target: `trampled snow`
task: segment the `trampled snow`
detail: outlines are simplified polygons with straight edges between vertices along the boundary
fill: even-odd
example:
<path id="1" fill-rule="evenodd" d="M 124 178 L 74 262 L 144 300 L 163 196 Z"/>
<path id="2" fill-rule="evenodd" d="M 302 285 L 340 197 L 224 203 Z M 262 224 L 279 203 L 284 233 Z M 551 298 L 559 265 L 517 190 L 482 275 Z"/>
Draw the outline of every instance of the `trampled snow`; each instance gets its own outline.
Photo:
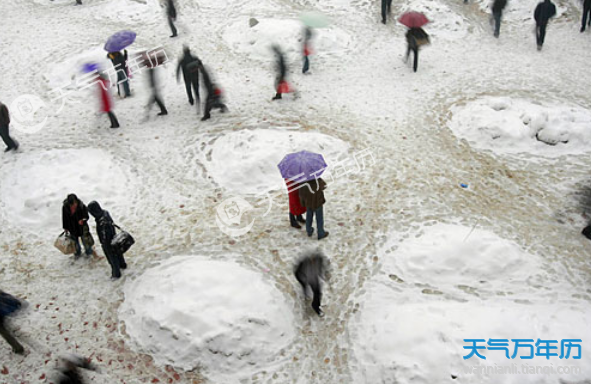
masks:
<path id="1" fill-rule="evenodd" d="M 140 351 L 151 354 L 159 365 L 169 364 L 187 370 L 202 367 L 212 376 L 231 374 L 238 377 L 262 369 L 282 359 L 280 353 L 294 338 L 294 317 L 285 297 L 261 271 L 252 271 L 230 261 L 212 261 L 197 257 L 172 257 L 160 265 L 149 269 L 134 281 L 125 286 L 125 300 L 120 309 L 120 317 L 125 323 L 126 332 Z"/>
<path id="2" fill-rule="evenodd" d="M 479 148 L 489 149 L 499 153 L 528 153 L 548 157 L 554 157 L 570 154 L 582 154 L 591 150 L 591 111 L 580 106 L 546 102 L 537 102 L 525 99 L 504 97 L 484 97 L 452 108 L 453 117 L 448 125 L 458 137 L 466 139 L 473 145 Z"/>

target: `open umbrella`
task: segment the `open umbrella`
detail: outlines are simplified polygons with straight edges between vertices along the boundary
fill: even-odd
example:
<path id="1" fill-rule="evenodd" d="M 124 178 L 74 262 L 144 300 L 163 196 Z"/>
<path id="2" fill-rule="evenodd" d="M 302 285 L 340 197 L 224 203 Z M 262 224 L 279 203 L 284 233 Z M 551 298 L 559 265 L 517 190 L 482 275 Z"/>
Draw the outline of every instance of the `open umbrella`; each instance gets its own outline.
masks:
<path id="1" fill-rule="evenodd" d="M 410 11 L 405 13 L 400 17 L 398 21 L 409 28 L 419 28 L 430 22 L 425 15 L 419 12 Z"/>
<path id="2" fill-rule="evenodd" d="M 104 48 L 107 52 L 115 52 L 120 51 L 130 45 L 134 42 L 136 37 L 136 33 L 131 31 L 120 31 L 111 36 L 107 41 Z"/>
<path id="3" fill-rule="evenodd" d="M 97 63 L 91 62 L 87 63 L 85 63 L 82 67 L 82 72 L 87 73 L 95 72 L 100 70 L 100 66 Z"/>
<path id="4" fill-rule="evenodd" d="M 307 26 L 313 28 L 323 28 L 329 26 L 329 21 L 327 17 L 323 14 L 318 12 L 305 12 L 300 15 L 300 20 Z"/>
<path id="5" fill-rule="evenodd" d="M 281 174 L 284 179 L 291 179 L 294 181 L 300 182 L 312 180 L 318 178 L 323 173 L 327 166 L 327 165 L 322 155 L 307 151 L 300 151 L 300 152 L 288 154 L 283 159 L 278 165 Z"/>

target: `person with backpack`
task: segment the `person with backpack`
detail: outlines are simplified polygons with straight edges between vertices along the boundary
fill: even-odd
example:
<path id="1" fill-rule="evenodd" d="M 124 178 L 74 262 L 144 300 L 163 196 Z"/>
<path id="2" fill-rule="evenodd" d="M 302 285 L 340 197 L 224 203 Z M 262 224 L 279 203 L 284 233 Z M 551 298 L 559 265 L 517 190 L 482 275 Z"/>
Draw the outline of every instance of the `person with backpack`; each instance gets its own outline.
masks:
<path id="1" fill-rule="evenodd" d="M 507 0 L 494 0 L 494 1 L 491 8 L 492 8 L 492 15 L 495 22 L 495 26 L 494 35 L 497 39 L 498 38 L 500 34 L 500 30 L 502 14 L 503 10 L 506 6 L 507 2 Z"/>
<path id="2" fill-rule="evenodd" d="M 188 46 L 184 46 L 183 52 L 183 56 L 178 64 L 176 73 L 177 81 L 178 83 L 180 72 L 182 69 L 183 78 L 189 103 L 194 106 L 193 93 L 191 87 L 193 88 L 197 102 L 198 110 L 200 102 L 199 89 L 199 68 L 202 64 L 198 57 L 192 55 Z"/>
<path id="3" fill-rule="evenodd" d="M 8 330 L 5 325 L 5 317 L 18 310 L 22 305 L 20 301 L 14 297 L 0 290 L 0 336 L 5 339 L 12 348 L 12 351 L 17 354 L 24 354 L 24 348 Z"/>
<path id="4" fill-rule="evenodd" d="M 546 33 L 546 29 L 549 19 L 556 15 L 556 8 L 554 4 L 549 0 L 545 0 L 538 4 L 534 12 L 534 18 L 536 22 L 536 35 L 537 47 L 538 51 L 541 51 L 545 38 Z"/>
<path id="5" fill-rule="evenodd" d="M 112 270 L 112 279 L 117 279 L 121 277 L 121 269 L 126 269 L 127 265 L 122 253 L 119 250 L 112 246 L 112 242 L 116 234 L 115 225 L 108 211 L 102 209 L 98 202 L 93 201 L 88 204 L 88 212 L 95 218 L 97 234 L 103 250 Z"/>
<path id="6" fill-rule="evenodd" d="M 79 200 L 75 194 L 69 194 L 63 203 L 62 210 L 62 227 L 68 236 L 74 240 L 76 251 L 74 256 L 77 260 L 81 255 L 81 248 L 80 241 L 81 239 L 84 246 L 86 255 L 91 256 L 94 252 L 92 247 L 93 247 L 94 242 L 87 223 L 89 217 L 87 208 L 82 201 Z"/>

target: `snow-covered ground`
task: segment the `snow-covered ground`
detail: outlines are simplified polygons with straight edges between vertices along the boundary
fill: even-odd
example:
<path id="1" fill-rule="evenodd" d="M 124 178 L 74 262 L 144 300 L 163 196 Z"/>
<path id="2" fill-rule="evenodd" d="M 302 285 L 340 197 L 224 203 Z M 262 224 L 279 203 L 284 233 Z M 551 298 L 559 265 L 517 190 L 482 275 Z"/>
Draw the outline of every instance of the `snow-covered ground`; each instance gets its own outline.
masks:
<path id="1" fill-rule="evenodd" d="M 577 0 L 557 0 L 558 16 L 550 22 L 543 51 L 537 52 L 531 19 L 536 1 L 509 1 L 499 39 L 492 37 L 487 1 L 417 0 L 393 3 L 390 23 L 381 25 L 379 0 L 242 0 L 178 0 L 179 37 L 171 40 L 164 10 L 157 0 L 83 0 L 84 6 L 73 6 L 74 0 L 5 1 L 0 36 L 3 59 L 0 100 L 12 110 L 11 134 L 22 144 L 17 153 L 0 154 L 0 288 L 28 300 L 31 305 L 8 323 L 28 349 L 24 357 L 14 355 L 0 342 L 0 384 L 49 382 L 59 354 L 75 353 L 91 357 L 101 371 L 85 374 L 96 383 L 372 383 L 581 383 L 591 378 L 587 362 L 591 299 L 589 253 L 591 243 L 579 234 L 587 219 L 577 197 L 588 182 L 590 114 L 589 32 L 579 34 L 580 6 Z M 159 71 L 161 94 L 170 114 L 162 118 L 144 108 L 149 99 L 144 72 L 132 76 L 132 98 L 113 98 L 121 129 L 109 130 L 107 117 L 98 113 L 95 90 L 76 91 L 81 65 L 90 60 L 109 66 L 102 48 L 108 35 L 125 28 L 138 33 L 129 53 L 161 46 L 175 61 L 186 43 L 205 63 L 226 95 L 229 113 L 213 112 L 211 121 L 201 122 L 195 107 L 188 104 L 183 85 L 176 83 L 176 61 Z M 51 246 L 60 231 L 61 202 L 72 191 L 84 201 L 98 200 L 137 241 L 126 255 L 129 266 L 121 280 L 112 283 L 104 257 L 74 261 Z M 582 366 L 582 375 L 490 376 L 465 373 L 463 338 L 583 338 L 583 360 L 534 358 L 529 364 Z M 327 175 L 325 222 L 331 236 L 319 243 L 289 226 L 286 195 L 276 166 L 284 154 L 301 149 L 321 151 L 332 166 L 368 150 L 375 161 L 346 173 L 342 167 Z M 320 245 L 333 264 L 323 300 L 325 318 L 316 317 L 292 275 L 292 263 L 303 250 Z M 394 20 L 407 9 L 422 10 L 433 21 L 425 27 L 433 43 L 421 50 L 417 74 L 404 61 L 406 29 Z M 310 76 L 301 75 L 301 30 L 297 15 L 309 11 L 325 11 L 332 24 L 315 32 Z M 239 223 L 253 228 L 235 240 L 218 228 L 217 214 L 222 202 L 238 197 L 252 210 Z M 274 102 L 272 43 L 279 43 L 288 54 L 289 76 L 301 96 Z M 209 353 L 201 320 L 219 329 L 226 357 Z M 250 349 L 256 358 L 246 369 L 231 358 Z M 262 335 L 246 318 L 266 320 L 275 331 Z M 162 328 L 190 330 L 200 334 L 176 340 Z M 160 342 L 141 342 L 147 335 L 133 327 L 142 320 Z M 265 191 L 278 194 L 262 207 L 254 203 L 253 195 Z M 143 292 L 151 291 L 170 300 L 152 308 Z M 245 300 L 234 304 L 220 303 L 239 289 Z M 508 363 L 493 351 L 486 351 L 489 365 Z M 19 125 L 18 110 L 35 114 Z M 56 86 L 70 93 L 66 101 L 57 98 Z M 176 256 L 199 255 L 183 265 Z M 226 315 L 235 316 L 227 324 L 215 321 Z M 179 307 L 174 293 L 187 298 Z M 147 311 L 139 320 L 131 311 Z M 232 343 L 236 336 L 252 342 Z M 260 23 L 250 28 L 251 17 Z"/>

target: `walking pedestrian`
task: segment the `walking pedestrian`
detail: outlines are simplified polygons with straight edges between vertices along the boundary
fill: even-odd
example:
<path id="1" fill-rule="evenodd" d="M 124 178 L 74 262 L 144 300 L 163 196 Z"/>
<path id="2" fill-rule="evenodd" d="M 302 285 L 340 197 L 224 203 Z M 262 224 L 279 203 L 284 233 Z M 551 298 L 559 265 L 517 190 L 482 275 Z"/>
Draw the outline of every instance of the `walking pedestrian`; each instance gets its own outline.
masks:
<path id="1" fill-rule="evenodd" d="M 321 178 L 310 181 L 304 182 L 298 191 L 301 204 L 306 210 L 306 230 L 309 237 L 311 237 L 315 229 L 312 227 L 314 214 L 316 217 L 318 240 L 320 240 L 328 236 L 329 232 L 324 230 L 324 225 L 323 206 L 325 203 L 324 191 L 326 188 L 326 182 Z"/>
<path id="2" fill-rule="evenodd" d="M 116 71 L 117 75 L 117 85 L 118 93 L 121 97 L 119 87 L 122 86 L 124 91 L 124 98 L 131 96 L 130 89 L 128 74 L 129 73 L 127 63 L 128 59 L 128 55 L 127 50 L 124 50 L 124 54 L 121 54 L 121 52 L 110 52 L 107 56 L 111 61 Z"/>
<path id="3" fill-rule="evenodd" d="M 309 58 L 309 57 L 311 53 L 311 49 L 310 42 L 313 35 L 312 33 L 312 29 L 311 28 L 306 26 L 304 30 L 303 51 L 303 68 L 302 73 L 304 74 L 308 73 L 310 65 Z"/>
<path id="4" fill-rule="evenodd" d="M 13 352 L 17 354 L 24 354 L 24 348 L 16 339 L 10 332 L 6 327 L 5 322 L 5 318 L 12 313 L 19 309 L 22 305 L 20 301 L 14 297 L 0 290 L 0 336 L 6 340 L 11 347 Z"/>
<path id="5" fill-rule="evenodd" d="M 62 212 L 62 226 L 64 230 L 74 241 L 76 250 L 74 255 L 76 259 L 80 257 L 82 252 L 80 242 L 81 239 L 85 250 L 85 254 L 90 257 L 93 253 L 93 246 L 94 242 L 87 222 L 89 218 L 87 207 L 78 198 L 75 194 L 69 194 L 63 203 Z"/>
<path id="6" fill-rule="evenodd" d="M 584 32 L 586 28 L 586 24 L 591 26 L 591 0 L 584 0 L 583 9 L 582 21 L 582 25 L 580 31 L 580 32 Z"/>
<path id="7" fill-rule="evenodd" d="M 276 94 L 272 100 L 277 100 L 282 99 L 282 94 L 291 92 L 290 87 L 286 80 L 287 69 L 284 55 L 278 45 L 273 45 L 271 48 L 275 55 L 276 63 L 275 67 L 276 69 L 276 78 L 275 82 Z"/>
<path id="8" fill-rule="evenodd" d="M 407 50 L 405 58 L 405 62 L 408 60 L 411 50 L 414 54 L 413 69 L 415 73 L 418 68 L 418 54 L 420 46 L 424 45 L 429 43 L 429 37 L 427 33 L 421 28 L 410 28 L 406 33 L 405 37 L 407 42 Z"/>
<path id="9" fill-rule="evenodd" d="M 9 133 L 10 117 L 9 111 L 6 105 L 0 102 L 0 136 L 7 147 L 6 146 L 5 152 L 13 150 L 17 150 L 19 146 L 18 142 L 12 139 Z"/>
<path id="10" fill-rule="evenodd" d="M 158 64 L 162 62 L 162 58 L 156 57 L 153 64 L 153 62 L 147 59 L 146 59 L 144 63 L 146 66 L 148 74 L 149 85 L 152 93 L 147 107 L 149 111 L 154 103 L 156 103 L 160 109 L 159 116 L 167 115 L 168 113 L 166 108 L 160 96 L 159 86 L 158 88 L 156 69 Z"/>
<path id="11" fill-rule="evenodd" d="M 78 368 L 95 371 L 98 369 L 89 360 L 81 357 L 72 355 L 73 356 L 62 357 L 60 360 L 61 364 L 57 377 L 57 384 L 84 384 L 84 382 Z"/>
<path id="12" fill-rule="evenodd" d="M 111 123 L 111 128 L 119 128 L 120 126 L 116 116 L 112 111 L 112 101 L 109 88 L 109 82 L 106 78 L 105 74 L 99 72 L 96 84 L 98 84 L 101 107 L 101 111 L 107 113 Z"/>
<path id="13" fill-rule="evenodd" d="M 386 24 L 387 19 L 387 15 L 391 13 L 391 8 L 392 0 L 381 0 L 381 7 L 382 23 L 385 24 Z"/>
<path id="14" fill-rule="evenodd" d="M 177 30 L 174 24 L 174 21 L 176 21 L 177 15 L 177 13 L 175 5 L 174 0 L 167 0 L 167 15 L 170 28 L 171 28 L 172 34 L 170 37 L 173 38 L 177 36 Z"/>
<path id="15" fill-rule="evenodd" d="M 297 229 L 301 229 L 300 223 L 306 223 L 302 216 L 306 212 L 306 208 L 304 208 L 300 202 L 298 190 L 301 184 L 289 179 L 284 179 L 288 190 L 289 208 L 289 215 L 290 223 L 292 227 Z"/>
<path id="16" fill-rule="evenodd" d="M 303 257 L 294 265 L 294 273 L 296 278 L 302 287 L 305 297 L 308 298 L 307 289 L 310 288 L 313 294 L 312 303 L 312 309 L 321 317 L 325 316 L 321 308 L 322 292 L 322 280 L 325 280 L 328 261 L 319 251 L 317 251 Z"/>
<path id="17" fill-rule="evenodd" d="M 500 29 L 501 23 L 502 13 L 507 4 L 507 0 L 494 0 L 492 6 L 492 13 L 495 24 L 494 37 L 498 38 L 500 34 Z"/>
<path id="18" fill-rule="evenodd" d="M 183 78 L 189 103 L 194 106 L 193 93 L 191 87 L 193 88 L 197 102 L 198 110 L 200 102 L 199 89 L 199 68 L 202 64 L 198 57 L 192 55 L 190 51 L 189 47 L 185 46 L 183 50 L 184 54 L 178 64 L 176 73 L 177 81 L 178 83 L 180 72 L 182 69 Z"/>
<path id="19" fill-rule="evenodd" d="M 541 50 L 544 42 L 546 33 L 546 29 L 549 19 L 556 15 L 556 8 L 554 4 L 549 0 L 545 0 L 538 4 L 534 12 L 534 18 L 536 22 L 536 32 L 537 48 L 539 52 Z"/>
<path id="20" fill-rule="evenodd" d="M 121 277 L 121 270 L 127 268 L 127 265 L 123 256 L 117 249 L 112 246 L 112 241 L 116 233 L 114 223 L 108 211 L 102 209 L 97 201 L 92 201 L 88 206 L 88 212 L 95 218 L 96 224 L 96 230 L 104 253 L 112 269 L 112 279 L 117 279 Z"/>
<path id="21" fill-rule="evenodd" d="M 213 82 L 208 72 L 201 62 L 199 67 L 203 80 L 203 84 L 206 90 L 206 97 L 205 110 L 204 115 L 201 120 L 202 121 L 208 120 L 211 116 L 210 114 L 211 110 L 215 108 L 220 109 L 222 113 L 227 112 L 227 108 L 222 99 L 222 92 Z"/>

